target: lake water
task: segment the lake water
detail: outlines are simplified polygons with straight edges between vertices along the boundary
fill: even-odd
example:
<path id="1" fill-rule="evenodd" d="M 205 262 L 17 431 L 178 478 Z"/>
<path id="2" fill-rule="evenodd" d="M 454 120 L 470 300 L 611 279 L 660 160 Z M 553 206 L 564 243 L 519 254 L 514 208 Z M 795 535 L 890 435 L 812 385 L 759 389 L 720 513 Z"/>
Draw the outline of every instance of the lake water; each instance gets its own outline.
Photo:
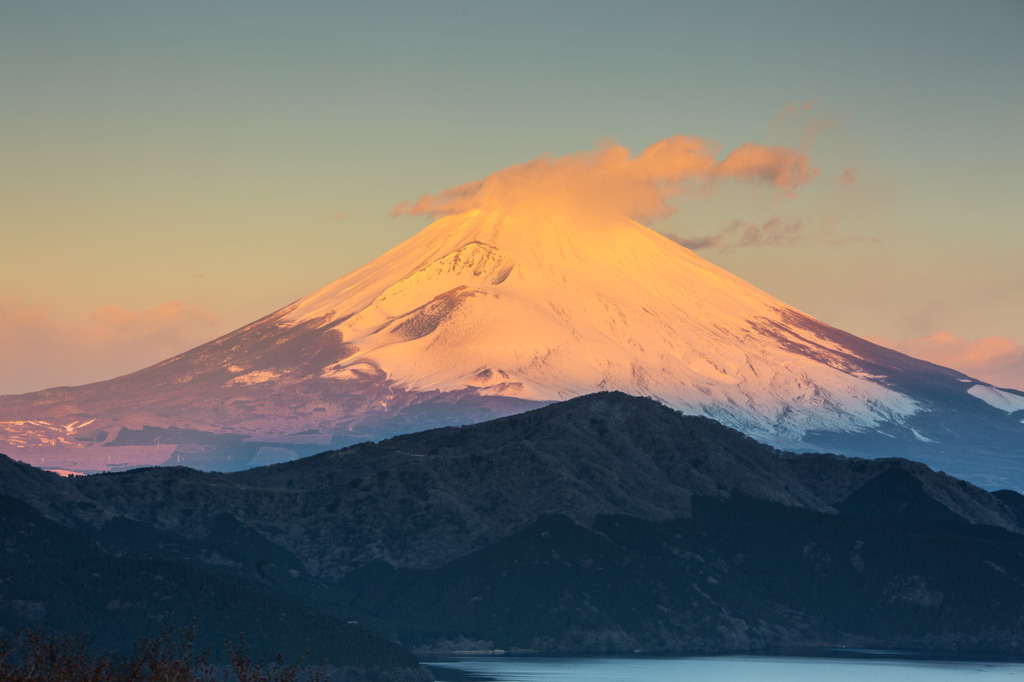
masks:
<path id="1" fill-rule="evenodd" d="M 501 656 L 455 658 L 444 661 L 428 663 L 439 682 L 465 682 L 489 680 L 500 682 L 725 682 L 858 682 L 866 680 L 872 682 L 934 682 L 972 680 L 1024 680 L 1024 663 L 931 661 L 907 659 L 735 656 L 669 658 L 522 658 Z"/>

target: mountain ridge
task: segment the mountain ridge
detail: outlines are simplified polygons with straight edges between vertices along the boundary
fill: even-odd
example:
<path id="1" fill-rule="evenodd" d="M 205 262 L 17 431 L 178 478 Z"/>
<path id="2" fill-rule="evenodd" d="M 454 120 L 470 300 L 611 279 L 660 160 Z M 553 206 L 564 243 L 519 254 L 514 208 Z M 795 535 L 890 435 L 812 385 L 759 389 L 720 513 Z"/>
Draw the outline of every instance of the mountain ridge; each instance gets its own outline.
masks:
<path id="1" fill-rule="evenodd" d="M 899 469 L 919 480 L 927 493 L 965 521 L 1021 531 L 1013 511 L 981 489 L 905 459 L 864 459 L 827 455 L 784 453 L 707 418 L 686 416 L 650 399 L 607 391 L 475 425 L 445 427 L 354 446 L 293 461 L 226 474 L 203 473 L 172 466 L 67 480 L 8 460 L 0 492 L 29 499 L 65 520 L 101 525 L 114 513 L 158 521 L 160 505 L 194 497 L 190 486 L 219 490 L 202 511 L 209 517 L 247 507 L 248 488 L 266 491 L 268 508 L 286 510 L 283 500 L 296 500 L 286 519 L 275 523 L 284 529 L 306 524 L 306 514 L 320 519 L 317 532 L 335 538 L 332 563 L 317 562 L 329 575 L 342 574 L 360 562 L 384 558 L 397 565 L 426 566 L 453 558 L 440 548 L 454 552 L 483 547 L 489 540 L 520 528 L 524 519 L 557 512 L 587 526 L 599 514 L 626 514 L 656 522 L 688 515 L 693 496 L 727 497 L 734 494 L 834 515 L 837 504 L 884 470 Z M 349 525 L 330 526 L 322 510 L 330 507 L 347 517 L 358 518 L 361 510 L 374 510 L 401 526 L 415 519 L 416 533 L 401 532 L 399 545 L 377 544 L 380 555 L 353 556 L 341 537 L 355 530 Z M 119 480 L 132 481 L 137 490 L 97 517 L 88 512 L 88 500 L 120 485 Z M 401 512 L 392 508 L 395 500 L 409 506 Z M 452 514 L 461 519 L 458 530 L 450 525 Z M 512 491 L 523 493 L 522 501 L 510 496 Z M 246 514 L 265 516 L 257 507 Z M 50 489 L 49 503 L 40 491 Z M 303 490 L 301 501 L 292 490 Z"/>
<path id="2" fill-rule="evenodd" d="M 685 416 L 653 400 L 602 392 L 477 425 L 446 427 L 233 473 L 203 472 L 184 467 L 156 467 L 67 479 L 0 457 L 0 495 L 19 499 L 64 528 L 73 529 L 113 556 L 148 557 L 202 567 L 343 622 L 353 621 L 419 650 L 473 646 L 554 652 L 647 651 L 676 652 L 762 651 L 781 646 L 902 646 L 948 651 L 1021 653 L 1024 594 L 1024 497 L 1014 492 L 993 494 L 912 461 L 781 452 L 704 417 Z M 66 575 L 59 552 L 38 557 L 52 567 L 0 586 L 0 601 L 41 601 L 44 612 L 63 613 L 65 607 L 39 598 L 48 575 Z"/>

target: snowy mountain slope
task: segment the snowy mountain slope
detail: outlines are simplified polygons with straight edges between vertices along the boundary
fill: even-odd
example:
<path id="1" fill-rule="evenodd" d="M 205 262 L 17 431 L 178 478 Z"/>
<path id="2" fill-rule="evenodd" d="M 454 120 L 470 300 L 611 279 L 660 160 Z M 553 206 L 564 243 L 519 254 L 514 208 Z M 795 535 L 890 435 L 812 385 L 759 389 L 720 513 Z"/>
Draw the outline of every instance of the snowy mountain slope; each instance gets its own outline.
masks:
<path id="1" fill-rule="evenodd" d="M 13 456 L 77 470 L 140 464 L 110 456 L 132 446 L 151 459 L 233 470 L 354 442 L 444 424 L 472 422 L 599 390 L 616 390 L 653 397 L 686 413 L 709 416 L 778 447 L 914 457 L 989 487 L 1024 487 L 1024 432 L 1016 394 L 875 345 L 814 320 L 634 221 L 531 208 L 499 212 L 474 210 L 443 218 L 382 256 L 311 295 L 251 325 L 150 368 L 108 382 L 0 398 L 0 418 Z M 48 424 L 60 437 L 50 437 L 28 422 Z"/>
<path id="2" fill-rule="evenodd" d="M 472 387 L 486 394 L 508 395 L 539 401 L 559 400 L 599 389 L 615 389 L 654 397 L 683 411 L 722 418 L 759 437 L 787 444 L 797 443 L 809 429 L 859 431 L 885 421 L 900 421 L 919 410 L 915 401 L 861 374 L 843 356 L 843 349 L 815 332 L 797 334 L 784 319 L 796 311 L 649 229 L 624 218 L 595 227 L 571 220 L 480 213 L 443 219 L 381 259 L 301 301 L 282 318 L 284 323 L 331 325 L 355 352 L 327 368 L 324 376 L 344 376 L 361 368 L 383 368 L 391 379 L 407 389 L 452 391 Z M 373 275 L 387 270 L 410 273 L 397 281 Z"/>

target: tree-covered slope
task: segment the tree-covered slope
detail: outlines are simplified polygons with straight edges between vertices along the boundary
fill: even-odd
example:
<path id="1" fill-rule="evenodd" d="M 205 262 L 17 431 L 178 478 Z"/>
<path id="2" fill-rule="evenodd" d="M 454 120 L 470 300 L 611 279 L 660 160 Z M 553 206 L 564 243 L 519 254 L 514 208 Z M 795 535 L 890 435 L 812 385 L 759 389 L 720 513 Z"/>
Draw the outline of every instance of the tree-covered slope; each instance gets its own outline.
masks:
<path id="1" fill-rule="evenodd" d="M 985 491 L 911 461 L 782 453 L 705 418 L 686 417 L 649 399 L 612 393 L 593 395 L 482 424 L 423 432 L 233 474 L 204 473 L 182 468 L 158 468 L 64 479 L 6 459 L 0 460 L 0 492 L 10 497 L 7 576 L 1 587 L 15 620 L 60 613 L 67 623 L 124 612 L 123 623 L 147 613 L 217 612 L 233 628 L 256 620 L 271 634 L 297 627 L 295 641 L 319 641 L 289 618 L 322 633 L 351 620 L 412 647 L 492 646 L 550 650 L 762 650 L 770 647 L 864 642 L 954 650 L 1018 651 L 1024 612 L 1020 495 Z M 53 539 L 28 548 L 19 514 L 29 514 Z M 171 594 L 184 594 L 178 611 L 167 606 Z M 37 556 L 38 569 L 25 568 L 20 556 Z M 91 575 L 99 573 L 102 590 L 90 594 Z M 46 547 L 78 547 L 64 556 Z"/>

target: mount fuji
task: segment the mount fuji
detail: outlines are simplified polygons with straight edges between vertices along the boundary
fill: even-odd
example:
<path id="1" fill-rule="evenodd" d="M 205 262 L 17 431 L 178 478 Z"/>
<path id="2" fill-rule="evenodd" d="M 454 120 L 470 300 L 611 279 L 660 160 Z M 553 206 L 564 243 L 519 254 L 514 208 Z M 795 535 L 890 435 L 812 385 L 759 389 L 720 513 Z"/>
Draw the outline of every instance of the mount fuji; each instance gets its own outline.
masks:
<path id="1" fill-rule="evenodd" d="M 204 469 L 235 470 L 431 427 L 475 422 L 598 391 L 615 390 L 653 398 L 684 413 L 710 417 L 780 449 L 912 458 L 988 488 L 1024 488 L 1024 393 L 1001 388 L 879 346 L 818 321 L 706 261 L 670 239 L 630 219 L 520 206 L 507 210 L 470 209 L 440 219 L 389 252 L 318 291 L 236 331 L 146 369 L 104 382 L 0 397 L 0 451 L 45 468 L 90 471 L 175 462 Z"/>

